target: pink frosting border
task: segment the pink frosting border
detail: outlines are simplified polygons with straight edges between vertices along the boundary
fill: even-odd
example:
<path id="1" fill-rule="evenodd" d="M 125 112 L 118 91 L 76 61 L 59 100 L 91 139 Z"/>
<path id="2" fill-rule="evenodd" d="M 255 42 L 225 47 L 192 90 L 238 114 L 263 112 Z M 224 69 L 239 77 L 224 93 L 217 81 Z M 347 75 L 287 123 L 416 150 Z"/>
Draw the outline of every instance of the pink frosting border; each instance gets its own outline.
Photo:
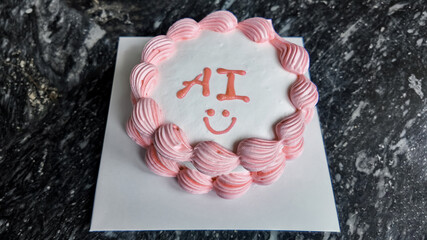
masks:
<path id="1" fill-rule="evenodd" d="M 218 11 L 210 14 L 199 22 L 187 18 L 179 20 L 170 27 L 166 35 L 161 35 L 153 38 L 146 44 L 141 57 L 141 63 L 135 66 L 130 77 L 131 95 L 133 106 L 133 111 L 126 127 L 127 134 L 139 145 L 147 149 L 145 159 L 148 168 L 157 175 L 168 177 L 176 177 L 179 184 L 186 191 L 195 194 L 205 194 L 213 189 L 220 197 L 229 199 L 241 196 L 249 189 L 252 183 L 267 185 L 276 181 L 283 172 L 286 160 L 297 158 L 303 152 L 303 134 L 306 124 L 312 119 L 315 106 L 318 100 L 317 88 L 304 74 L 308 71 L 309 63 L 309 55 L 305 49 L 282 38 L 275 32 L 271 20 L 257 17 L 248 19 L 239 23 L 234 15 L 227 11 Z M 206 30 L 224 33 L 238 28 L 250 40 L 258 43 L 269 42 L 277 49 L 279 60 L 284 69 L 297 75 L 297 79 L 291 86 L 289 90 L 289 97 L 296 111 L 281 121 L 275 126 L 276 138 L 272 140 L 250 138 L 242 140 L 238 145 L 237 154 L 212 141 L 200 142 L 193 149 L 189 144 L 184 132 L 173 123 L 165 123 L 160 108 L 150 95 L 158 79 L 157 65 L 172 55 L 175 50 L 174 42 L 196 38 L 202 30 Z M 250 172 L 238 173 L 230 172 L 240 164 Z M 180 162 L 192 161 L 196 169 L 188 169 Z"/>

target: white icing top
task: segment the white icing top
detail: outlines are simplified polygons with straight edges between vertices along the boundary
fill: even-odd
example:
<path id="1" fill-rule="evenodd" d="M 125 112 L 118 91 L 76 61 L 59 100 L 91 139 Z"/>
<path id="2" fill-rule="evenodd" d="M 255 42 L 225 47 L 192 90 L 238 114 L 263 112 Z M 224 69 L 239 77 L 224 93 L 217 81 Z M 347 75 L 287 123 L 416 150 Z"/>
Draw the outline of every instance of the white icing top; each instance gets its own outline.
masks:
<path id="1" fill-rule="evenodd" d="M 165 121 L 174 123 L 183 129 L 193 147 L 197 142 L 212 140 L 233 151 L 241 139 L 252 137 L 274 139 L 274 126 L 279 120 L 295 111 L 288 97 L 288 90 L 290 86 L 296 79 L 296 75 L 285 71 L 279 61 L 276 50 L 270 43 L 256 43 L 251 41 L 237 29 L 227 33 L 220 33 L 209 31 L 202 31 L 199 37 L 191 40 L 180 41 L 175 44 L 176 50 L 173 56 L 158 65 L 159 80 L 153 92 L 152 97 L 159 105 L 165 117 Z M 217 73 L 218 68 L 247 71 L 245 76 L 235 74 L 235 87 L 236 95 L 248 96 L 251 100 L 247 103 L 240 100 L 227 100 L 219 101 L 216 94 L 225 94 L 228 80 L 227 75 Z M 184 98 L 179 99 L 175 93 L 184 88 L 183 82 L 193 80 L 197 75 L 202 74 L 205 67 L 211 68 L 212 74 L 210 80 L 210 95 L 206 97 L 202 95 L 202 86 L 197 84 L 192 87 Z M 216 135 L 210 132 L 203 121 L 203 117 L 208 117 L 211 127 L 218 131 L 224 130 L 230 125 L 232 117 L 236 117 L 237 121 L 230 131 L 224 134 Z M 208 116 L 205 111 L 212 108 L 215 112 L 215 116 Z M 224 117 L 221 112 L 226 109 L 231 113 L 228 117 Z"/>

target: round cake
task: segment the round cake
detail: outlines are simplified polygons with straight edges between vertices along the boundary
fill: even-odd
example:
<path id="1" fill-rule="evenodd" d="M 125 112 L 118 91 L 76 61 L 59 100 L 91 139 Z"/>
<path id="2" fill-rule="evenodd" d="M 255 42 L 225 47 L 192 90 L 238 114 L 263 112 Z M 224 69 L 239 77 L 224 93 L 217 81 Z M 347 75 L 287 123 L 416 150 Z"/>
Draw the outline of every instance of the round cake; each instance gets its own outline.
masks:
<path id="1" fill-rule="evenodd" d="M 176 177 L 179 185 L 189 193 L 202 194 L 214 190 L 221 198 L 237 198 L 247 191 L 252 184 L 268 185 L 276 181 L 283 173 L 286 161 L 298 157 L 303 151 L 303 133 L 306 125 L 312 118 L 318 98 L 317 88 L 306 76 L 309 65 L 309 56 L 305 49 L 280 37 L 275 31 L 270 20 L 258 17 L 247 19 L 239 23 L 234 15 L 227 11 L 219 11 L 208 15 L 199 22 L 186 18 L 178 21 L 170 27 L 166 35 L 162 35 L 152 38 L 146 45 L 142 53 L 141 62 L 133 68 L 130 78 L 133 111 L 126 127 L 128 135 L 138 144 L 146 149 L 145 160 L 147 166 L 153 173 L 167 177 Z"/>

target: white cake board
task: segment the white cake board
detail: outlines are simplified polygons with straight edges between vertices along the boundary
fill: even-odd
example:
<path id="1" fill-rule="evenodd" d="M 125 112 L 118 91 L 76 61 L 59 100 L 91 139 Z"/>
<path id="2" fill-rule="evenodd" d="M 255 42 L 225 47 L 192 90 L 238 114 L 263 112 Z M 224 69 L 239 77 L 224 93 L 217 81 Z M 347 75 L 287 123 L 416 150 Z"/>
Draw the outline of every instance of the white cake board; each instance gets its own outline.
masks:
<path id="1" fill-rule="evenodd" d="M 305 146 L 303 154 L 297 159 L 288 161 L 282 176 L 278 181 L 269 186 L 252 185 L 248 192 L 240 198 L 229 200 L 218 197 L 214 191 L 203 195 L 190 194 L 181 189 L 175 178 L 168 178 L 155 175 L 146 167 L 143 160 L 144 150 L 133 142 L 127 135 L 125 131 L 126 122 L 131 112 L 129 77 L 132 69 L 140 60 L 142 49 L 150 37 L 120 37 L 114 79 L 97 185 L 90 231 L 135 230 L 203 230 L 207 229 L 254 230 L 328 231 L 335 232 L 340 231 L 328 167 L 317 112 L 311 123 L 307 125 L 304 136 Z M 303 45 L 302 38 L 286 38 L 293 43 Z"/>

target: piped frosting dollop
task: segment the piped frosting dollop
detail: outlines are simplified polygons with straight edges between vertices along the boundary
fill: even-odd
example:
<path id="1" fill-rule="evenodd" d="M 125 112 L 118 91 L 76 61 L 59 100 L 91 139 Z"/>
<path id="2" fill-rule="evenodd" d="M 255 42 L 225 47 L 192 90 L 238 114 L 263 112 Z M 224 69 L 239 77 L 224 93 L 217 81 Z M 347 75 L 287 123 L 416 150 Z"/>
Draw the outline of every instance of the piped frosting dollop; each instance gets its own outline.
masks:
<path id="1" fill-rule="evenodd" d="M 305 48 L 295 44 L 287 41 L 279 36 L 277 36 L 270 42 L 275 46 L 279 53 L 279 59 L 284 69 L 290 72 L 297 74 L 304 74 L 308 71 L 309 65 L 309 56 Z"/>
<path id="2" fill-rule="evenodd" d="M 198 36 L 200 32 L 200 27 L 198 23 L 192 19 L 188 18 L 184 18 L 174 23 L 169 29 L 167 33 L 167 37 L 168 37 L 174 41 L 179 41 L 183 40 L 192 39 Z"/>
<path id="3" fill-rule="evenodd" d="M 211 31 L 220 32 L 228 32 L 236 28 L 238 24 L 238 22 L 235 16 L 231 13 L 227 11 L 218 11 L 208 15 L 203 19 L 201 20 L 199 24 L 202 29 L 211 30 Z"/>
<path id="4" fill-rule="evenodd" d="M 275 32 L 270 19 L 266 19 L 257 17 L 253 18 L 251 18 L 239 23 L 238 28 L 251 40 L 258 43 L 261 43 L 274 39 L 276 32 Z"/>
<path id="5" fill-rule="evenodd" d="M 140 134 L 136 128 L 135 127 L 134 123 L 131 118 L 130 118 L 127 123 L 126 127 L 126 131 L 129 137 L 135 142 L 142 147 L 146 148 L 146 147 L 150 146 L 152 142 L 151 137 L 145 136 L 147 135 Z"/>
<path id="6" fill-rule="evenodd" d="M 137 99 L 150 96 L 150 94 L 157 82 L 158 76 L 158 72 L 157 67 L 153 65 L 145 62 L 142 62 L 134 67 L 131 74 L 130 79 L 130 83 L 133 99 Z"/>
<path id="7" fill-rule="evenodd" d="M 155 132 L 154 137 L 153 143 L 159 155 L 160 155 L 169 160 L 178 162 L 189 161 L 192 154 L 192 148 L 189 143 L 183 131 L 179 127 L 174 124 L 166 124 L 159 127 L 157 131 Z"/>
<path id="8" fill-rule="evenodd" d="M 159 107 L 157 103 L 153 99 L 149 98 L 140 98 L 135 105 L 132 112 L 131 119 L 134 125 L 138 132 L 146 137 L 150 137 L 163 121 L 163 116 Z"/>
<path id="9" fill-rule="evenodd" d="M 248 191 L 253 180 L 249 172 L 244 172 L 242 173 L 230 173 L 225 175 L 221 175 L 213 182 L 213 187 L 217 194 L 222 198 L 231 199 L 239 197 Z"/>
<path id="10" fill-rule="evenodd" d="M 296 108 L 300 110 L 305 109 L 314 108 L 318 101 L 318 93 L 316 85 L 309 80 L 306 76 L 302 75 L 298 75 L 297 79 L 292 85 L 289 92 L 290 97 L 291 101 Z"/>
<path id="11" fill-rule="evenodd" d="M 143 62 L 150 63 L 156 65 L 158 64 L 169 57 L 173 53 L 175 48 L 172 39 L 171 39 L 164 35 L 160 35 L 151 39 L 146 45 L 143 51 L 141 59 Z"/>
<path id="12" fill-rule="evenodd" d="M 226 149 L 220 145 L 215 142 L 211 141 L 205 141 L 197 144 L 194 149 L 194 154 L 192 158 L 194 166 L 201 172 L 208 175 L 212 176 L 216 176 L 222 174 L 226 174 L 230 172 L 234 169 L 239 165 L 239 157 L 234 153 Z"/>
<path id="13" fill-rule="evenodd" d="M 177 178 L 179 184 L 182 188 L 188 192 L 195 194 L 203 194 L 208 192 L 212 190 L 213 186 L 211 177 L 208 176 L 196 170 L 185 168 L 178 173 Z"/>
<path id="14" fill-rule="evenodd" d="M 253 138 L 249 138 L 241 141 L 238 146 L 237 153 L 241 159 L 241 165 L 245 168 L 250 171 L 261 171 L 271 165 L 275 162 L 281 160 L 279 159 L 284 159 L 285 155 L 282 149 L 282 143 L 278 141 Z"/>
<path id="15" fill-rule="evenodd" d="M 174 177 L 178 174 L 179 170 L 179 166 L 177 162 L 168 160 L 157 154 L 155 147 L 151 145 L 147 150 L 146 153 L 145 157 L 146 163 L 149 169 L 156 174 L 161 176 L 170 177 Z"/>
<path id="16" fill-rule="evenodd" d="M 285 158 L 281 160 L 276 162 L 265 169 L 261 171 L 255 172 L 252 173 L 252 176 L 254 183 L 262 185 L 269 185 L 273 183 L 279 179 L 282 174 L 284 170 L 285 164 L 286 163 Z"/>

